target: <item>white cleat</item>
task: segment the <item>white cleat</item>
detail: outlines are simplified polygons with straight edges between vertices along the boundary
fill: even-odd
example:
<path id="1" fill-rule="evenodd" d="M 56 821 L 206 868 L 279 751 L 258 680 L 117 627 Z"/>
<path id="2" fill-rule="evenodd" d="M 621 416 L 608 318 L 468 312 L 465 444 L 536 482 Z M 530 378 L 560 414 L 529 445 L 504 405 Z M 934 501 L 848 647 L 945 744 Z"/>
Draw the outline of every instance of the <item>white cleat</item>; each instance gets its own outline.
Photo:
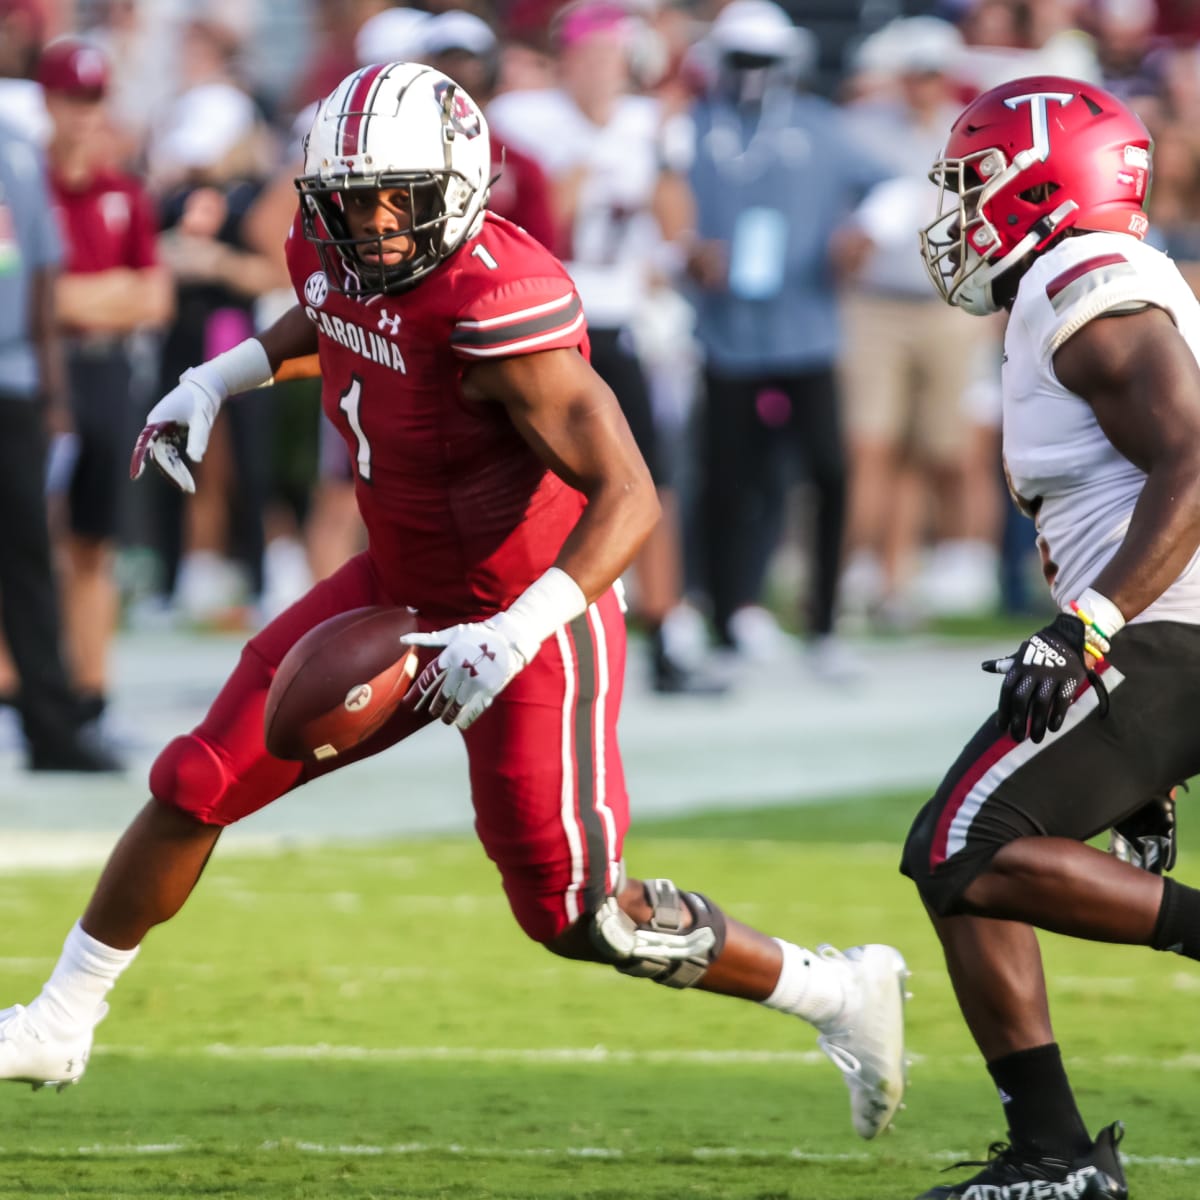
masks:
<path id="1" fill-rule="evenodd" d="M 40 1028 L 26 1007 L 19 1005 L 0 1011 L 0 1079 L 31 1084 L 34 1090 L 51 1085 L 60 1091 L 79 1080 L 85 1071 L 93 1038 L 93 1029 L 71 1039 L 54 1038 Z M 103 1006 L 101 1017 L 108 1008 Z"/>
<path id="2" fill-rule="evenodd" d="M 857 1134 L 871 1140 L 888 1127 L 903 1098 L 906 1085 L 906 1060 L 904 1054 L 904 1006 L 908 973 L 904 958 L 895 948 L 879 943 L 849 948 L 843 953 L 830 946 L 819 947 L 822 956 L 841 959 L 850 970 L 850 994 L 839 1016 L 819 1026 L 818 1045 L 842 1073 L 850 1091 L 852 1121 Z"/>

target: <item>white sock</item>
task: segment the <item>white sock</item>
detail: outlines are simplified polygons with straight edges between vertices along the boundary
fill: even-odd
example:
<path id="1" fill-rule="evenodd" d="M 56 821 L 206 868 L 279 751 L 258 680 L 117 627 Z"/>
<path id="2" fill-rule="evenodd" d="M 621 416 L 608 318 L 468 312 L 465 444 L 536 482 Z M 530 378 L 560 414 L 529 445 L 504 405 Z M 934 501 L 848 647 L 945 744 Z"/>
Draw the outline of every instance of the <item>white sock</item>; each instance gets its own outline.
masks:
<path id="1" fill-rule="evenodd" d="M 848 970 L 839 958 L 827 958 L 791 943 L 777 938 L 783 957 L 781 972 L 774 991 L 762 1003 L 767 1007 L 797 1016 L 818 1027 L 841 1014 L 847 995 Z"/>
<path id="2" fill-rule="evenodd" d="M 51 1036 L 72 1036 L 95 1025 L 108 1009 L 103 1000 L 121 974 L 137 955 L 139 948 L 120 950 L 109 947 L 87 934 L 77 921 L 66 938 L 61 956 L 51 976 L 36 999 L 29 1006 L 29 1011 Z"/>

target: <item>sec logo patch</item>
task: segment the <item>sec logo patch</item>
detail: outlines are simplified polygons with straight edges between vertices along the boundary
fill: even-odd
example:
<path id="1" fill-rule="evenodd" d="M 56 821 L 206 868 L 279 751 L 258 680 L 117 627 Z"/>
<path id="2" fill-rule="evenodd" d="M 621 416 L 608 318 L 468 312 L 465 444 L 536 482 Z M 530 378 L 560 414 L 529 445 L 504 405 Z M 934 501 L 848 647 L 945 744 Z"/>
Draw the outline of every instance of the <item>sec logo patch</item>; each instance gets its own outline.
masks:
<path id="1" fill-rule="evenodd" d="M 311 274 L 305 281 L 304 290 L 306 301 L 311 305 L 318 308 L 322 306 L 328 295 L 329 290 L 327 276 L 322 270 Z"/>

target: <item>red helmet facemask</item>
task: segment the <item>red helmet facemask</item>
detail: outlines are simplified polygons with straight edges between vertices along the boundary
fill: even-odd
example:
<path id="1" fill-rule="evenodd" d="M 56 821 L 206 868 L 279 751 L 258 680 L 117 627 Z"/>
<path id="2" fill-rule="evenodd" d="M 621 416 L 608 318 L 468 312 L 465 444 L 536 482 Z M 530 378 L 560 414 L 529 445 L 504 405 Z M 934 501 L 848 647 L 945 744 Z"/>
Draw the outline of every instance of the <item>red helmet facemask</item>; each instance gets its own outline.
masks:
<path id="1" fill-rule="evenodd" d="M 1149 227 L 1143 208 L 1149 190 L 1151 138 L 1141 120 L 1112 95 L 1090 84 L 1062 77 L 1042 76 L 1013 80 L 977 97 L 954 123 L 942 158 L 934 165 L 929 178 L 939 186 L 938 215 L 921 233 L 922 255 L 934 285 L 947 302 L 979 316 L 1001 308 L 993 293 L 993 280 L 1071 228 L 1119 232 L 1142 238 Z"/>

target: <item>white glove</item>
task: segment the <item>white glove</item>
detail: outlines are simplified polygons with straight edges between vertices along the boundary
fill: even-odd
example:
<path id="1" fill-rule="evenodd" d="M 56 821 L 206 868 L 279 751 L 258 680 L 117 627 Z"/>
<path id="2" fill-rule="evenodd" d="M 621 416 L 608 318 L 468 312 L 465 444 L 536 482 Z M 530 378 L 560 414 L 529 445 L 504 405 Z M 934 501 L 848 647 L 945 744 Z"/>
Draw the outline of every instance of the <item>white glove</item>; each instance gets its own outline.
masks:
<path id="1" fill-rule="evenodd" d="M 505 611 L 483 622 L 457 625 L 429 633 L 416 633 L 403 636 L 401 642 L 408 645 L 444 648 L 437 658 L 426 666 L 413 685 L 416 700 L 412 708 L 419 712 L 427 706 L 431 716 L 440 718 L 444 723 L 465 730 L 488 708 L 499 694 L 536 653 L 539 643 L 521 645 L 522 639 L 519 624 Z"/>
<path id="2" fill-rule="evenodd" d="M 230 350 L 182 373 L 179 384 L 152 408 L 135 445 L 130 466 L 131 479 L 140 478 L 149 460 L 176 486 L 186 493 L 195 493 L 195 481 L 181 454 L 181 448 L 186 444 L 186 455 L 194 462 L 201 461 L 206 451 L 211 430 L 221 406 L 227 397 L 271 382 L 272 370 L 265 348 L 256 338 L 248 338 Z"/>
<path id="3" fill-rule="evenodd" d="M 201 461 L 207 448 L 210 432 L 225 398 L 192 368 L 181 376 L 180 384 L 159 401 L 151 410 L 135 445 L 130 469 L 131 479 L 140 478 L 149 460 L 174 484 L 185 493 L 195 493 L 195 481 L 180 452 L 186 436 L 186 454 L 194 462 Z"/>

